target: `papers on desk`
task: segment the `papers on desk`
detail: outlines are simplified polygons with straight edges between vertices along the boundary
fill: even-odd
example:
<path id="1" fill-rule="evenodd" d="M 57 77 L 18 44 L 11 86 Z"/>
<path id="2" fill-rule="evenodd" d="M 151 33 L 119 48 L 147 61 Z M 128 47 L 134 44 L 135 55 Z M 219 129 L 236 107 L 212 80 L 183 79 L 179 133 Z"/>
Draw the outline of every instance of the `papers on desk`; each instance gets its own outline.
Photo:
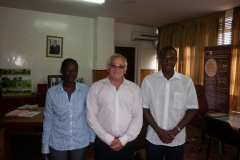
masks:
<path id="1" fill-rule="evenodd" d="M 40 111 L 36 111 L 21 109 L 16 109 L 12 111 L 5 114 L 5 116 L 10 117 L 32 117 L 40 113 Z"/>
<path id="2" fill-rule="evenodd" d="M 31 104 L 27 104 L 23 105 L 17 108 L 20 109 L 28 109 L 32 110 L 37 109 L 39 108 L 38 104 L 30 105 Z"/>

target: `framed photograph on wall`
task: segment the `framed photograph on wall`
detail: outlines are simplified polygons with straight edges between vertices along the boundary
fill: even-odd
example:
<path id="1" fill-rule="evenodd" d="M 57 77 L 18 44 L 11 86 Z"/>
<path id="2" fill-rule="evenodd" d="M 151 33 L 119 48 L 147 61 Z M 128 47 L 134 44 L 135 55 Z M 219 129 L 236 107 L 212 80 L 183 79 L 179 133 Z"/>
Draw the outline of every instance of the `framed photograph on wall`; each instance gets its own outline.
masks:
<path id="1" fill-rule="evenodd" d="M 60 83 L 62 80 L 62 75 L 48 75 L 48 88 L 52 88 L 51 87 L 56 85 Z"/>
<path id="2" fill-rule="evenodd" d="M 32 89 L 31 74 L 31 70 L 29 69 L 14 69 L 0 68 L 0 88 L 1 94 L 3 97 L 20 96 L 31 96 L 32 94 Z"/>
<path id="3" fill-rule="evenodd" d="M 46 55 L 47 57 L 62 58 L 63 56 L 63 37 L 60 37 L 47 35 L 46 46 L 47 44 L 46 51 Z"/>

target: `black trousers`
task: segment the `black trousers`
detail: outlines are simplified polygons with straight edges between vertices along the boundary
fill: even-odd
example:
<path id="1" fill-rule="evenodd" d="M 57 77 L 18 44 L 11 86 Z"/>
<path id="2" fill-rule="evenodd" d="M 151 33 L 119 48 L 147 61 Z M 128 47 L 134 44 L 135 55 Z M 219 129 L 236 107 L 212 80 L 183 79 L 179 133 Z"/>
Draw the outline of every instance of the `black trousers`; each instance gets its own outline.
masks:
<path id="1" fill-rule="evenodd" d="M 184 145 L 176 146 L 177 147 L 172 147 L 160 145 L 155 145 L 147 141 L 147 152 L 148 160 L 183 160 L 184 158 Z"/>
<path id="2" fill-rule="evenodd" d="M 84 156 L 85 148 L 81 149 L 71 150 L 63 151 L 59 151 L 52 148 L 50 148 L 50 156 L 51 160 L 84 160 Z"/>
<path id="3" fill-rule="evenodd" d="M 132 158 L 134 153 L 134 145 L 130 142 L 119 151 L 113 151 L 108 145 L 103 142 L 98 138 L 96 138 L 95 143 L 95 160 L 128 160 Z"/>

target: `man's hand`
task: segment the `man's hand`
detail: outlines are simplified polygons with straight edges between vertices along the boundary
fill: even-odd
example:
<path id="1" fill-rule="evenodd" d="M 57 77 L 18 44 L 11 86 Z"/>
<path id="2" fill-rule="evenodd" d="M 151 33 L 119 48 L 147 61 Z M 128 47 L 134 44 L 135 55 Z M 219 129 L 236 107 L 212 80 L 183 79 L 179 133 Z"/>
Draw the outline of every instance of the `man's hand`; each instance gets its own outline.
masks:
<path id="1" fill-rule="evenodd" d="M 166 131 L 168 132 L 168 136 L 169 135 L 174 139 L 179 132 L 176 126 L 175 128 L 173 128 L 172 130 Z"/>
<path id="2" fill-rule="evenodd" d="M 175 137 L 171 136 L 168 131 L 158 128 L 160 129 L 157 131 L 158 136 L 161 140 L 163 142 L 167 144 L 172 142 Z"/>
<path id="3" fill-rule="evenodd" d="M 123 147 L 123 146 L 118 138 L 115 138 L 112 142 L 110 147 L 111 147 L 112 150 L 116 151 L 120 151 Z"/>
<path id="4" fill-rule="evenodd" d="M 117 137 L 116 139 L 115 137 L 110 146 L 112 147 L 113 146 L 117 145 L 118 141 Z"/>

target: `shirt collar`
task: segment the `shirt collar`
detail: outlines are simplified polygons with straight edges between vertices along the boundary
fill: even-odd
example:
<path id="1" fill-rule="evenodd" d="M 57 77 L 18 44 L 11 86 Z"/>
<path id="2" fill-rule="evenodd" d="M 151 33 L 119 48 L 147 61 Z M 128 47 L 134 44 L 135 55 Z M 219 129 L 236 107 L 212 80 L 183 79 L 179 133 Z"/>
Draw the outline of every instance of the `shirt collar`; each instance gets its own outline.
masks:
<path id="1" fill-rule="evenodd" d="M 63 84 L 63 82 L 60 82 L 58 86 L 58 87 L 60 91 L 64 91 Z M 75 82 L 75 89 L 78 90 L 80 89 L 80 84 L 79 86 L 78 82 Z"/>
<path id="2" fill-rule="evenodd" d="M 181 79 L 181 77 L 179 73 L 175 71 L 174 70 L 174 75 L 169 79 Z M 162 78 L 165 78 L 162 72 L 162 71 L 163 70 L 159 71 L 158 75 Z"/>
<path id="3" fill-rule="evenodd" d="M 123 82 L 121 85 L 125 85 L 124 86 L 128 84 L 128 82 L 124 77 Z M 106 81 L 109 85 L 113 85 L 112 84 L 110 80 L 108 76 L 106 79 Z"/>

